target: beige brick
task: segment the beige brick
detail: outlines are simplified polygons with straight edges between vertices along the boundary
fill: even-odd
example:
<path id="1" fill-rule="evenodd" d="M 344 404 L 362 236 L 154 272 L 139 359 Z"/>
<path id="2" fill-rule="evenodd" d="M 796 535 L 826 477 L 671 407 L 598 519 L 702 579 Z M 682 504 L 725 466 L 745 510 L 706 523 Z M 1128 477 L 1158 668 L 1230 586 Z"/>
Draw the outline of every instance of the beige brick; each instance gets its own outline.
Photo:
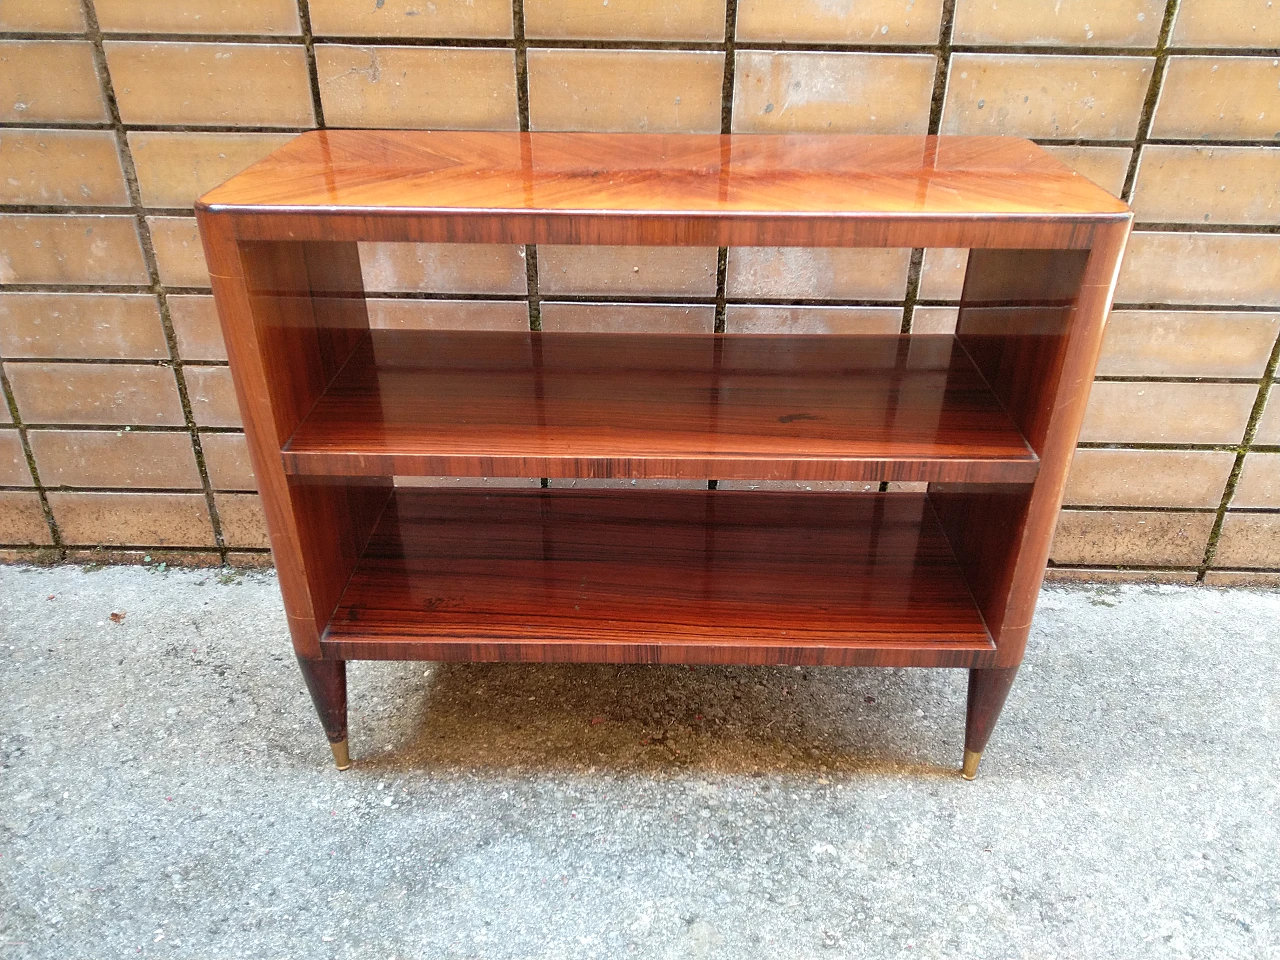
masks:
<path id="1" fill-rule="evenodd" d="M 135 487 L 165 489 L 200 489 L 201 483 L 190 436 L 186 433 L 110 431 L 61 431 L 35 430 L 30 432 L 29 439 L 42 482 L 47 487 Z"/>
<path id="2" fill-rule="evenodd" d="M 1043 148 L 1065 164 L 1114 195 L 1119 196 L 1122 191 L 1133 149 L 1126 147 L 1095 147 L 1070 144 L 1048 144 Z"/>
<path id="3" fill-rule="evenodd" d="M 723 53 L 690 51 L 630 51 L 555 49 L 528 51 L 528 70 L 530 123 L 533 130 L 585 130 L 590 131 L 711 133 L 720 131 Z"/>
<path id="4" fill-rule="evenodd" d="M 274 570 L 274 559 L 272 553 L 266 553 L 245 551 L 229 550 L 226 553 L 226 565 L 239 570 Z"/>
<path id="5" fill-rule="evenodd" d="M 181 547 L 142 547 L 136 546 L 114 547 L 107 545 L 91 546 L 71 546 L 64 551 L 64 561 L 69 564 L 82 565 L 91 570 L 106 565 L 121 566 L 125 565 L 150 567 L 162 573 L 167 566 L 193 570 L 208 570 L 224 565 L 217 551 L 207 548 L 196 550 L 200 545 Z M 227 565 L 232 565 L 229 558 Z"/>
<path id="6" fill-rule="evenodd" d="M 1103 583 L 1168 584 L 1191 585 L 1196 583 L 1198 573 L 1194 570 L 1118 569 L 1080 567 L 1072 568 L 1051 567 L 1046 570 L 1045 581 L 1051 583 Z"/>
<path id="7" fill-rule="evenodd" d="M 1157 232 L 1136 232 L 1131 236 L 1122 266 L 1116 294 L 1118 303 L 1145 303 L 1152 302 L 1235 305 L 1280 306 L 1280 236 L 1265 235 Z"/>
<path id="8" fill-rule="evenodd" d="M 540 487 L 540 478 L 514 478 L 510 477 L 490 478 L 426 476 L 399 476 L 394 478 L 394 485 L 399 488 L 437 488 L 441 487 L 468 488 L 480 487 L 499 488 Z"/>
<path id="9" fill-rule="evenodd" d="M 913 312 L 911 332 L 921 334 L 954 334 L 958 316 L 958 309 L 954 307 L 924 306 L 917 306 Z"/>
<path id="10" fill-rule="evenodd" d="M 548 484 L 553 488 L 578 489 L 668 489 L 707 490 L 706 480 L 659 479 L 655 480 L 579 478 L 551 478 Z"/>
<path id="11" fill-rule="evenodd" d="M 1205 586 L 1218 588 L 1225 587 L 1240 587 L 1271 590 L 1280 589 L 1280 573 L 1235 571 L 1216 571 L 1211 569 L 1207 571 L 1203 582 Z"/>
<path id="12" fill-rule="evenodd" d="M 256 490 L 256 481 L 245 435 L 240 433 L 203 433 L 200 438 L 203 455 L 210 482 L 214 490 L 238 490 L 251 491 Z"/>
<path id="13" fill-rule="evenodd" d="M 1189 451 L 1081 449 L 1076 451 L 1069 475 L 1064 502 L 1071 505 L 1212 508 L 1218 508 L 1226 482 L 1234 464 L 1235 454 L 1227 451 Z"/>
<path id="14" fill-rule="evenodd" d="M 309 5 L 313 33 L 323 36 L 478 38 L 512 38 L 512 4 L 507 0 L 386 0 L 382 2 L 353 3 L 349 0 L 310 0 Z"/>
<path id="15" fill-rule="evenodd" d="M 1126 139 L 1135 136 L 1155 60 L 1143 57 L 1065 56 L 998 54 L 957 54 L 952 57 L 940 132 L 945 134 L 1008 135 L 1054 139 Z"/>
<path id="16" fill-rule="evenodd" d="M 1054 563 L 1078 565 L 1195 566 L 1201 564 L 1214 519 L 1213 513 L 1076 511 L 1061 512 L 1051 551 L 1051 558 Z"/>
<path id="17" fill-rule="evenodd" d="M 541 307 L 542 330 L 550 332 L 651 332 L 674 333 L 711 333 L 714 328 L 714 310 L 712 306 L 636 304 L 604 304 L 544 302 Z"/>
<path id="18" fill-rule="evenodd" d="M 1258 422 L 1254 439 L 1255 444 L 1274 445 L 1280 446 L 1280 390 L 1273 385 L 1271 389 L 1262 415 Z"/>
<path id="19" fill-rule="evenodd" d="M 300 34 L 296 0 L 148 0 L 93 0 L 102 32 L 204 34 L 263 34 L 267 35 Z"/>
<path id="20" fill-rule="evenodd" d="M 749 490 L 793 492 L 876 492 L 879 488 L 879 482 L 804 481 L 720 480 L 717 489 L 726 490 Z"/>
<path id="21" fill-rule="evenodd" d="M 529 329 L 529 312 L 526 302 L 505 301 L 389 299 L 371 298 L 367 301 L 370 326 L 376 329 L 439 330 L 494 330 L 525 331 Z"/>
<path id="22" fill-rule="evenodd" d="M 932 248 L 925 251 L 921 270 L 918 296 L 923 299 L 936 300 L 960 300 L 966 271 L 969 251 L 963 248 Z"/>
<path id="23" fill-rule="evenodd" d="M 1261 514 L 1239 513 L 1230 510 L 1225 519 L 1213 563 L 1217 567 L 1264 568 L 1280 568 L 1280 514 L 1274 513 Z"/>
<path id="24" fill-rule="evenodd" d="M 515 54 L 512 50 L 433 47 L 318 45 L 315 54 L 326 124 L 345 127 L 515 130 L 519 127 L 515 80 Z"/>
<path id="25" fill-rule="evenodd" d="M 89 283 L 146 284 L 148 275 L 133 218 L 128 216 L 16 215 L 0 215 L 0 283 L 80 284 Z"/>
<path id="26" fill-rule="evenodd" d="M 1250 57 L 1192 56 L 1169 59 L 1150 134 L 1154 138 L 1272 139 L 1280 129 L 1280 57 Z"/>
<path id="27" fill-rule="evenodd" d="M 33 486 L 33 481 L 18 432 L 14 429 L 0 430 L 0 486 Z"/>
<path id="28" fill-rule="evenodd" d="M 526 290 L 526 266 L 522 247 L 484 244 L 438 244 L 370 243 L 359 246 L 365 288 L 370 291 L 393 292 L 524 294 Z"/>
<path id="29" fill-rule="evenodd" d="M 606 3 L 599 0 L 524 0 L 525 33 L 529 38 L 685 41 L 723 41 L 725 32 L 725 0 L 682 0 L 674 3 L 651 0 L 610 0 Z"/>
<path id="30" fill-rule="evenodd" d="M 214 546 L 215 542 L 205 496 L 193 493 L 120 493 L 50 492 L 49 503 L 65 544 L 77 546 Z"/>
<path id="31" fill-rule="evenodd" d="M 242 425 L 239 408 L 229 368 L 224 366 L 185 366 L 184 373 L 193 418 L 198 425 L 206 427 L 238 427 Z"/>
<path id="32" fill-rule="evenodd" d="M 1218 313 L 1214 312 L 1120 311 L 1111 313 L 1098 368 L 1098 375 L 1230 378 L 1256 378 L 1263 374 L 1271 351 L 1280 331 L 1280 315 L 1251 312 Z"/>
<path id="33" fill-rule="evenodd" d="M 762 247 L 731 248 L 728 255 L 726 290 L 728 296 L 736 298 L 773 298 L 900 299 L 904 296 L 910 251 L 905 249 Z"/>
<path id="34" fill-rule="evenodd" d="M 47 130 L 0 130 L 0 168 L 5 174 L 0 180 L 0 203 L 53 205 L 68 204 L 107 206 L 128 206 L 129 200 L 113 133 L 106 131 Z"/>
<path id="35" fill-rule="evenodd" d="M 0 543 L 19 545 L 46 545 L 52 542 L 47 522 L 37 493 L 21 491 L 0 491 Z"/>
<path id="36" fill-rule="evenodd" d="M 0 30 L 22 32 L 74 33 L 85 31 L 85 26 L 81 6 L 78 0 L 6 0 L 0 7 Z"/>
<path id="37" fill-rule="evenodd" d="M 228 547 L 245 548 L 270 548 L 270 543 L 264 513 L 257 494 L 233 493 L 217 493 L 214 498 L 221 525 L 224 541 Z"/>
<path id="38" fill-rule="evenodd" d="M 1139 221 L 1244 224 L 1280 224 L 1280 148 L 1164 145 L 1149 145 L 1144 148 L 1140 164 L 1133 203 Z"/>
<path id="39" fill-rule="evenodd" d="M 1246 456 L 1231 505 L 1237 508 L 1280 508 L 1280 453 L 1260 453 L 1254 452 Z"/>
<path id="40" fill-rule="evenodd" d="M 1272 0 L 1181 0 L 1171 38 L 1174 46 L 1197 47 L 1280 47 L 1280 6 Z"/>
<path id="41" fill-rule="evenodd" d="M 1215 384 L 1140 382 L 1097 382 L 1093 387 L 1080 437 L 1081 441 L 1115 443 L 1168 443 L 1235 444 L 1240 443 L 1258 388 L 1250 384 Z"/>
<path id="42" fill-rule="evenodd" d="M 761 334 L 898 334 L 901 328 L 902 310 L 897 307 L 852 307 L 830 306 L 784 307 L 739 305 L 729 305 L 726 310 L 725 333 Z"/>
<path id="43" fill-rule="evenodd" d="M 733 132 L 777 132 L 896 134 L 921 134 L 927 131 L 936 60 L 932 55 L 911 54 L 738 51 L 736 63 L 733 108 Z"/>
<path id="44" fill-rule="evenodd" d="M 164 359 L 169 356 L 155 296 L 144 294 L 0 293 L 0 354 L 9 358 L 42 359 Z"/>
<path id="45" fill-rule="evenodd" d="M 167 299 L 172 323 L 180 355 L 184 361 L 222 361 L 227 359 L 226 350 L 213 298 L 207 295 L 170 295 Z"/>
<path id="46" fill-rule="evenodd" d="M 195 217 L 146 217 L 150 232 L 161 282 L 169 286 L 188 287 L 209 287 L 210 280 Z"/>
<path id="47" fill-rule="evenodd" d="M 75 424 L 183 426 L 184 418 L 172 370 L 165 366 L 124 364 L 11 363 L 5 364 L 22 420 L 30 424 Z"/>
<path id="48" fill-rule="evenodd" d="M 0 42 L 0 121 L 43 122 L 93 122 L 108 120 L 94 61 L 92 44 L 82 41 L 26 40 Z"/>
<path id="49" fill-rule="evenodd" d="M 1106 46 L 1155 47 L 1166 5 L 1162 0 L 982 0 L 957 0 L 952 41 L 958 44 Z"/>
<path id="50" fill-rule="evenodd" d="M 128 133 L 128 143 L 134 162 L 143 203 L 150 207 L 191 207 L 196 198 L 267 155 L 293 138 L 291 134 L 172 132 L 133 132 Z"/>
<path id="51" fill-rule="evenodd" d="M 632 246 L 569 246 L 543 245 L 538 248 L 539 289 L 542 294 L 714 296 L 716 287 L 717 253 L 715 248 Z"/>
<path id="52" fill-rule="evenodd" d="M 310 127 L 315 121 L 304 48 L 298 45 L 222 43 L 173 43 L 108 41 L 104 46 L 122 119 L 128 124 L 247 125 Z"/>
<path id="53" fill-rule="evenodd" d="M 736 39 L 756 42 L 892 44 L 933 44 L 939 41 L 942 0 L 861 0 L 857 3 L 832 3 L 827 0 L 738 0 Z"/>

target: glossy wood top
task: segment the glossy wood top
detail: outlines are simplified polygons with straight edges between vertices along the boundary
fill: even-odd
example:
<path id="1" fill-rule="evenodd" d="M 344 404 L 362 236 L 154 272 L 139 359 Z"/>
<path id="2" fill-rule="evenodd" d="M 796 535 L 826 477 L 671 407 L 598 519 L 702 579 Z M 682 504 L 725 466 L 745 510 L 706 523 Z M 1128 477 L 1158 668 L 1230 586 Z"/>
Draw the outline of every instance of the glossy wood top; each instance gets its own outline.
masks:
<path id="1" fill-rule="evenodd" d="M 447 219 L 417 226 L 438 239 L 583 243 L 834 243 L 903 245 L 884 233 L 864 236 L 835 226 L 935 220 L 1012 223 L 1020 221 L 1092 221 L 1128 217 L 1127 206 L 1032 143 L 1018 138 L 826 135 L 696 135 L 336 130 L 307 132 L 198 200 L 197 209 L 254 215 L 339 214 L 364 220 L 322 223 L 303 219 L 290 224 L 298 239 L 396 239 L 387 222 L 408 214 Z M 245 224 L 243 236 L 260 239 L 283 238 L 268 223 Z M 1055 238 L 1039 241 L 1051 246 L 1084 246 L 1088 238 Z M 970 230 L 958 245 L 991 245 Z M 656 239 L 636 217 L 658 221 Z M 685 232 L 672 235 L 673 221 L 685 223 Z M 505 219 L 484 226 L 476 217 Z"/>
<path id="2" fill-rule="evenodd" d="M 295 474 L 700 478 L 730 479 L 1031 481 L 1039 462 L 962 348 L 951 336 L 770 336 L 374 331 L 335 379 L 284 448 L 285 467 Z"/>
<path id="3" fill-rule="evenodd" d="M 327 654 L 347 657 L 546 661 L 814 664 L 931 663 L 964 667 L 991 659 L 993 645 L 953 557 L 923 495 L 778 494 L 718 491 L 442 490 L 399 493 L 384 513 L 321 642 Z"/>
<path id="4" fill-rule="evenodd" d="M 394 209 L 508 210 L 589 213 L 610 211 L 707 212 L 725 216 L 739 212 L 850 214 L 873 212 L 946 215 L 1032 214 L 1102 216 L 1127 212 L 1127 206 L 1032 143 L 1018 138 L 827 135 L 694 135 L 429 131 L 334 130 L 306 132 L 200 199 L 201 205 L 306 208 L 336 211 Z"/>

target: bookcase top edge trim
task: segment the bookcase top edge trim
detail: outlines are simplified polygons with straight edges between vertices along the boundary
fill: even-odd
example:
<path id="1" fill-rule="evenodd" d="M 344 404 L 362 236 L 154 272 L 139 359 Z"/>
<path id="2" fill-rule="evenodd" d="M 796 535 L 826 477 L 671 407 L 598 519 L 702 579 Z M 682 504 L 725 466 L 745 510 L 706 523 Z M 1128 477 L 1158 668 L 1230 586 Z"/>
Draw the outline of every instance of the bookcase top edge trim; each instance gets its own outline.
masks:
<path id="1" fill-rule="evenodd" d="M 284 222 L 307 218 L 356 218 L 367 223 L 421 219 L 480 224 L 490 218 L 576 223 L 589 232 L 623 220 L 639 233 L 676 234 L 664 242 L 691 242 L 678 237 L 681 224 L 717 223 L 737 232 L 793 236 L 791 243 L 804 244 L 803 230 L 902 228 L 984 225 L 992 229 L 1040 225 L 1090 225 L 1131 219 L 1129 207 L 1034 144 L 1020 138 L 827 135 L 689 135 L 347 130 L 307 132 L 200 198 L 196 205 L 201 214 L 232 215 L 236 220 Z"/>
<path id="2" fill-rule="evenodd" d="M 1090 217 L 885 215 L 881 214 L 810 215 L 674 213 L 663 211 L 550 211 L 405 209 L 399 208 L 319 211 L 305 208 L 205 206 L 196 206 L 197 219 L 203 223 L 216 220 L 226 224 L 222 236 L 248 242 L 363 242 L 724 247 L 932 247 L 1026 249 L 1089 249 L 1098 244 L 1099 230 L 1129 227 L 1133 214 Z"/>

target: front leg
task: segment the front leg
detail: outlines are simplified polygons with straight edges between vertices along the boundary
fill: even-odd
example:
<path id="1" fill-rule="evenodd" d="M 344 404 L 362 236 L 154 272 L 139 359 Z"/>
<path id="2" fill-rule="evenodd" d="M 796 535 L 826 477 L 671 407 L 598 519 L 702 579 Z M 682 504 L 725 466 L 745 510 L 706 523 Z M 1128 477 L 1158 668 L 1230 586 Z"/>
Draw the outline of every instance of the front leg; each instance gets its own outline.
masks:
<path id="1" fill-rule="evenodd" d="M 338 769 L 343 770 L 349 768 L 350 762 L 347 739 L 346 660 L 308 660 L 298 656 L 298 663 L 327 737 Z"/>
<path id="2" fill-rule="evenodd" d="M 964 758 L 962 771 L 965 779 L 972 780 L 976 777 L 979 762 L 999 716 L 1018 670 L 1017 666 L 1010 668 L 970 669 L 969 677 Z"/>

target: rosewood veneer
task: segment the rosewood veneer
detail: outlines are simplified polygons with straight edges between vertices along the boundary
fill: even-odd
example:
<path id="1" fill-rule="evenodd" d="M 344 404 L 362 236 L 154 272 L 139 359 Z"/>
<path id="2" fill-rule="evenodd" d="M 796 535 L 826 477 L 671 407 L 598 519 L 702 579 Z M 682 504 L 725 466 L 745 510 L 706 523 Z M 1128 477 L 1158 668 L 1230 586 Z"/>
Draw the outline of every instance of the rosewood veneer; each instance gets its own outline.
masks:
<path id="1" fill-rule="evenodd" d="M 1012 138 L 321 131 L 304 134 L 200 199 L 196 209 L 298 660 L 340 767 L 347 766 L 345 660 L 382 659 L 946 666 L 971 671 L 963 774 L 971 779 L 1021 661 L 1131 219 L 1128 207 L 1028 142 Z M 727 246 L 963 247 L 971 250 L 955 335 L 902 337 L 491 333 L 370 330 L 357 250 L 358 241 Z M 442 489 L 396 487 L 396 475 L 927 481 L 927 493 L 756 493 L 715 490 Z"/>

